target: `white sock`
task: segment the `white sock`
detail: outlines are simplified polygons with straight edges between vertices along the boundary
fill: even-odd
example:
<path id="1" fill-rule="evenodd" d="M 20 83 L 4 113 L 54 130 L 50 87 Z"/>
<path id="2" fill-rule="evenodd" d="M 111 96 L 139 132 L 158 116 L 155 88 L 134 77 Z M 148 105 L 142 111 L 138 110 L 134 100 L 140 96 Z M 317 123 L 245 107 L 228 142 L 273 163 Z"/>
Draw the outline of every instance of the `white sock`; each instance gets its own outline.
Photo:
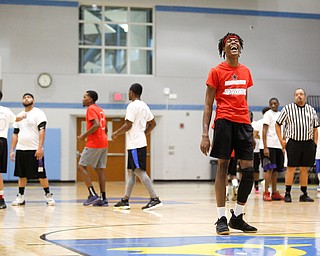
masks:
<path id="1" fill-rule="evenodd" d="M 239 215 L 244 213 L 245 205 L 242 205 L 236 204 L 235 208 L 234 213 L 236 217 L 239 216 Z"/>
<path id="2" fill-rule="evenodd" d="M 228 186 L 226 186 L 226 196 L 228 196 Z"/>
<path id="3" fill-rule="evenodd" d="M 221 217 L 226 216 L 225 211 L 225 207 L 217 207 L 218 218 L 220 219 Z"/>
<path id="4" fill-rule="evenodd" d="M 236 179 L 232 179 L 232 185 L 236 187 L 238 187 L 239 186 L 238 179 L 234 178 Z"/>

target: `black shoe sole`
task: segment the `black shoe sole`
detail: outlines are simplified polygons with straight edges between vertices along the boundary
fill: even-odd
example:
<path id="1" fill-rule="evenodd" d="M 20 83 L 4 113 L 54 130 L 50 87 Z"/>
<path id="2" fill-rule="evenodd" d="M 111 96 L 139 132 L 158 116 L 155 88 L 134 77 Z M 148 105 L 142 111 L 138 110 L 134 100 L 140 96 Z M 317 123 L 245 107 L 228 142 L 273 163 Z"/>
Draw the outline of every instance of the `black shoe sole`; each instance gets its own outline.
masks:
<path id="1" fill-rule="evenodd" d="M 92 204 L 93 207 L 107 207 L 110 205 L 108 204 Z"/>
<path id="2" fill-rule="evenodd" d="M 164 204 L 160 203 L 158 204 L 157 204 L 151 207 L 147 208 L 142 208 L 143 211 L 147 211 L 150 210 L 163 206 L 163 205 Z"/>
<path id="3" fill-rule="evenodd" d="M 292 198 L 291 197 L 287 199 L 285 198 L 284 197 L 284 202 L 288 203 L 291 202 L 292 202 Z"/>
<path id="4" fill-rule="evenodd" d="M 257 230 L 252 231 L 248 231 L 237 228 L 236 228 L 229 226 L 231 228 L 237 230 L 239 230 L 245 233 L 257 233 Z"/>
<path id="5" fill-rule="evenodd" d="M 26 204 L 25 201 L 24 202 L 16 205 L 11 205 L 14 206 L 24 206 Z"/>
<path id="6" fill-rule="evenodd" d="M 233 229 L 239 230 L 245 233 L 257 233 L 257 230 L 251 230 L 253 231 L 247 230 L 243 230 L 239 228 L 233 227 L 235 226 L 230 225 L 230 222 L 228 226 Z"/>

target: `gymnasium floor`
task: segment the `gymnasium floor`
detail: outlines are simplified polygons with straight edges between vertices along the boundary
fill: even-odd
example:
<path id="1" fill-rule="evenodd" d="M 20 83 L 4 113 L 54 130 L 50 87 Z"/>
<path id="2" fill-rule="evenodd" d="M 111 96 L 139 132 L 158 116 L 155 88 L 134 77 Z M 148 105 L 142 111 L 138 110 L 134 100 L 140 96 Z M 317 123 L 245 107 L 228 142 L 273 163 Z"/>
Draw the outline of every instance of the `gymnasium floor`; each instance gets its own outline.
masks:
<path id="1" fill-rule="evenodd" d="M 309 185 L 309 195 L 315 199 L 315 203 L 303 203 L 298 201 L 300 193 L 298 185 L 293 186 L 293 203 L 275 202 L 264 202 L 261 195 L 250 194 L 246 210 L 245 220 L 259 229 L 257 234 L 245 234 L 233 229 L 230 236 L 220 236 L 216 235 L 214 223 L 217 218 L 215 205 L 214 186 L 213 182 L 167 182 L 155 183 L 155 188 L 165 206 L 146 212 L 140 208 L 148 202 L 146 191 L 139 182 L 136 186 L 130 204 L 132 210 L 114 211 L 113 206 L 124 193 L 124 182 L 109 182 L 107 186 L 107 191 L 110 207 L 86 207 L 81 204 L 87 198 L 87 191 L 83 183 L 51 183 L 51 190 L 57 203 L 54 207 L 46 206 L 43 196 L 43 191 L 38 183 L 28 184 L 26 191 L 26 205 L 18 207 L 10 206 L 17 193 L 17 184 L 6 184 L 5 191 L 5 197 L 8 208 L 0 211 L 1 230 L 0 243 L 0 255 L 24 256 L 43 255 L 57 256 L 84 255 L 100 256 L 105 255 L 239 255 L 272 255 L 277 256 L 320 255 L 320 214 L 319 197 L 315 185 Z M 227 205 L 228 210 L 233 208 L 235 203 L 231 200 Z M 284 189 L 283 184 L 279 184 L 279 189 L 282 193 Z"/>

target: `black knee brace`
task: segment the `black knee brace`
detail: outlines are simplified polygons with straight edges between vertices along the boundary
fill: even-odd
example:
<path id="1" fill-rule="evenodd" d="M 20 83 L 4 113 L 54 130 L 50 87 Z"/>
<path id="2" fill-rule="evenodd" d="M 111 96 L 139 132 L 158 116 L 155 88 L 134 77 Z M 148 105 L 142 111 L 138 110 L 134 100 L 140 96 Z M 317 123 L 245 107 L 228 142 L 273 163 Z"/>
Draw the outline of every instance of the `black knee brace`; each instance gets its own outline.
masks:
<path id="1" fill-rule="evenodd" d="M 241 203 L 246 203 L 248 197 L 251 192 L 254 180 L 253 167 L 247 167 L 249 168 L 241 169 L 242 175 L 242 177 L 239 186 L 238 192 L 237 201 Z"/>

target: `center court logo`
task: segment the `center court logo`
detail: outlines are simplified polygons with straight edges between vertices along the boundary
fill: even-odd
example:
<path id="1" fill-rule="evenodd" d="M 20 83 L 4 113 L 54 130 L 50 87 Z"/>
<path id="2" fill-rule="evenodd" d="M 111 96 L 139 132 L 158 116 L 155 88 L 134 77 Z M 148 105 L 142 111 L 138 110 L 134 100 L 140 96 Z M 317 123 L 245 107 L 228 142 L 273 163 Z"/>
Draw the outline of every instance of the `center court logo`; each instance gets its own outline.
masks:
<path id="1" fill-rule="evenodd" d="M 96 256 L 105 255 L 121 256 L 128 255 L 168 255 L 175 256 L 188 255 L 211 255 L 215 256 L 226 255 L 247 255 L 254 256 L 258 255 L 271 256 L 282 256 L 319 255 L 318 249 L 320 242 L 320 238 L 310 234 L 308 237 L 294 236 L 289 237 L 285 236 L 228 236 L 184 237 L 148 238 L 132 238 L 110 239 L 87 239 L 65 240 L 59 240 L 49 241 L 62 246 L 65 248 L 69 248 L 73 251 L 88 255 Z"/>
<path id="2" fill-rule="evenodd" d="M 187 245 L 167 247 L 140 247 L 110 249 L 107 251 L 125 251 L 126 253 L 130 252 L 136 255 L 288 255 L 292 256 L 305 255 L 305 251 L 295 248 L 298 247 L 310 246 L 311 245 L 299 244 L 293 244 L 288 246 L 284 245 L 274 245 L 240 244 L 195 244 L 191 245 Z"/>

